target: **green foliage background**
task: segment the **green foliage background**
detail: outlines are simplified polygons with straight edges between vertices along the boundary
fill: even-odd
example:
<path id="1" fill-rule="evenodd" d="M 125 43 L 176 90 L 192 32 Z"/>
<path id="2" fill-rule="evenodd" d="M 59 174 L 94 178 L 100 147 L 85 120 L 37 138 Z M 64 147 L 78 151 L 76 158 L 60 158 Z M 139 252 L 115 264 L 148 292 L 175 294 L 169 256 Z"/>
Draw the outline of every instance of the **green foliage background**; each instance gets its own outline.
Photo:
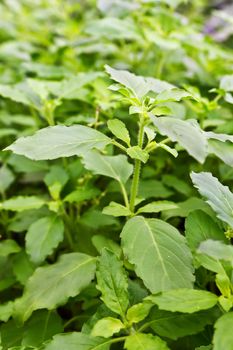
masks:
<path id="1" fill-rule="evenodd" d="M 0 5 L 0 299 L 0 350 L 8 350 L 115 350 L 229 350 L 233 350 L 233 250 L 232 246 L 233 228 L 233 112 L 233 11 L 231 3 L 214 1 L 150 0 L 34 0 L 1 0 Z"/>

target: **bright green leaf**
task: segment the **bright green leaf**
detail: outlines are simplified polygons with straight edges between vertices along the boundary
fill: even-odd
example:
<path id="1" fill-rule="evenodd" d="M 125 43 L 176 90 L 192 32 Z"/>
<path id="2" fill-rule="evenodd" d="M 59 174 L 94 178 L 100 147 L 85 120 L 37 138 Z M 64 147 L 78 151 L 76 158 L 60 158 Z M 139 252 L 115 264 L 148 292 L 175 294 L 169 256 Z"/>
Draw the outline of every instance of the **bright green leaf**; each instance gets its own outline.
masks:
<path id="1" fill-rule="evenodd" d="M 149 157 L 149 155 L 147 151 L 143 150 L 138 146 L 133 146 L 127 149 L 127 154 L 133 159 L 137 159 L 145 163 L 148 161 Z"/>
<path id="2" fill-rule="evenodd" d="M 158 79 L 150 78 L 146 78 L 141 76 L 137 76 L 134 74 L 124 70 L 118 70 L 114 69 L 107 65 L 106 64 L 105 68 L 107 72 L 111 77 L 112 79 L 121 84 L 130 90 L 134 95 L 136 97 L 140 99 L 144 96 L 150 91 L 154 92 L 159 93 L 165 90 L 169 90 L 175 87 L 172 85 L 164 81 L 162 81 Z"/>
<path id="3" fill-rule="evenodd" d="M 8 255 L 20 252 L 21 249 L 19 245 L 14 240 L 10 239 L 6 239 L 6 240 L 0 242 L 0 256 L 3 257 L 7 257 Z"/>
<path id="4" fill-rule="evenodd" d="M 215 331 L 214 335 L 213 342 L 214 345 L 213 350 L 232 350 L 233 346 L 233 334 L 232 330 L 233 324 L 233 312 L 228 312 L 219 318 L 215 324 Z"/>
<path id="5" fill-rule="evenodd" d="M 45 203 L 46 204 L 45 200 L 39 197 L 33 196 L 17 196 L 19 197 L 14 197 L 10 199 L 4 201 L 0 203 L 0 211 L 1 209 L 19 212 L 26 210 L 34 209 L 38 209 L 42 207 Z"/>
<path id="6" fill-rule="evenodd" d="M 133 172 L 133 166 L 128 163 L 126 156 L 122 155 L 110 156 L 106 156 L 99 153 L 95 151 L 92 151 L 85 154 L 83 158 L 84 167 L 89 170 L 93 171 L 95 174 L 107 176 L 112 178 L 120 182 L 125 183 Z"/>
<path id="7" fill-rule="evenodd" d="M 163 117 L 157 118 L 152 114 L 150 114 L 150 118 L 161 134 L 169 137 L 173 142 L 177 142 L 193 157 L 202 164 L 204 162 L 208 152 L 207 151 L 208 144 L 206 138 L 204 134 L 200 128 L 196 120 L 186 120 L 186 121 L 169 117 Z"/>
<path id="8" fill-rule="evenodd" d="M 0 321 L 7 322 L 8 320 L 12 315 L 13 311 L 13 307 L 14 303 L 11 301 L 8 302 L 0 305 Z"/>
<path id="9" fill-rule="evenodd" d="M 179 101 L 185 98 L 191 98 L 192 96 L 191 94 L 184 90 L 180 89 L 172 89 L 170 90 L 161 92 L 161 93 L 156 96 L 156 100 L 159 104 L 160 103 L 171 101 Z"/>
<path id="10" fill-rule="evenodd" d="M 110 215 L 117 217 L 124 216 L 129 216 L 131 215 L 131 211 L 126 207 L 118 203 L 112 201 L 108 206 L 104 208 L 102 212 L 105 214 Z"/>
<path id="11" fill-rule="evenodd" d="M 128 131 L 125 125 L 121 120 L 117 119 L 111 119 L 113 120 L 109 120 L 107 123 L 109 129 L 112 133 L 114 135 L 119 139 L 123 141 L 129 146 L 130 146 L 130 136 Z"/>
<path id="12" fill-rule="evenodd" d="M 121 329 L 125 328 L 124 324 L 118 319 L 111 317 L 107 317 L 103 318 L 96 323 L 91 333 L 92 336 L 97 337 L 101 337 L 108 338 L 112 336 L 113 334 L 118 333 Z"/>
<path id="13" fill-rule="evenodd" d="M 131 324 L 133 323 L 137 323 L 145 319 L 148 315 L 153 305 L 151 303 L 143 302 L 144 303 L 139 303 L 132 306 L 127 310 L 127 316 L 126 314 L 127 319 Z"/>
<path id="14" fill-rule="evenodd" d="M 169 350 L 169 349 L 165 341 L 164 341 L 160 338 L 158 336 L 154 336 L 150 334 L 136 333 L 127 337 L 124 347 L 124 349 L 131 350 Z"/>
<path id="15" fill-rule="evenodd" d="M 107 249 L 103 249 L 102 253 L 97 264 L 97 270 L 96 274 L 97 278 L 97 288 L 101 291 L 102 295 L 101 298 L 108 308 L 120 315 L 124 317 L 129 303 L 128 294 L 128 285 L 127 276 L 122 263 L 117 257 L 114 253 Z"/>
<path id="16" fill-rule="evenodd" d="M 52 215 L 47 217 L 39 219 L 30 226 L 28 231 L 26 235 L 26 250 L 30 257 L 32 262 L 39 264 L 44 261 L 45 258 L 53 252 L 53 251 L 63 239 L 64 231 L 64 225 L 62 219 L 54 215 Z"/>
<path id="17" fill-rule="evenodd" d="M 192 288 L 193 277 L 192 272 L 192 259 L 191 254 L 187 246 L 184 238 L 179 231 L 169 224 L 161 220 L 155 219 L 146 219 L 140 216 L 138 216 L 129 220 L 124 227 L 121 234 L 123 251 L 130 263 L 135 265 L 136 274 L 142 279 L 146 287 L 153 293 L 155 293 L 171 289 L 180 288 Z"/>
<path id="18" fill-rule="evenodd" d="M 109 138 L 100 132 L 92 128 L 80 125 L 76 125 L 68 127 L 60 125 L 49 127 L 37 131 L 34 135 L 20 138 L 4 150 L 10 150 L 17 154 L 23 155 L 31 159 L 38 160 L 54 159 L 62 157 L 69 157 L 75 155 L 84 155 L 89 151 L 94 148 L 102 149 L 112 141 Z"/>
<path id="19" fill-rule="evenodd" d="M 178 208 L 178 207 L 174 202 L 168 201 L 155 201 L 157 202 L 152 202 L 144 206 L 139 208 L 137 212 L 138 213 L 157 213 L 159 212 Z"/>
<path id="20" fill-rule="evenodd" d="M 180 289 L 169 290 L 158 295 L 153 295 L 146 298 L 159 306 L 160 309 L 175 312 L 189 313 L 193 313 L 201 310 L 205 310 L 211 308 L 218 303 L 218 297 L 214 294 L 207 291 L 201 290 L 189 289 L 184 288 Z"/>

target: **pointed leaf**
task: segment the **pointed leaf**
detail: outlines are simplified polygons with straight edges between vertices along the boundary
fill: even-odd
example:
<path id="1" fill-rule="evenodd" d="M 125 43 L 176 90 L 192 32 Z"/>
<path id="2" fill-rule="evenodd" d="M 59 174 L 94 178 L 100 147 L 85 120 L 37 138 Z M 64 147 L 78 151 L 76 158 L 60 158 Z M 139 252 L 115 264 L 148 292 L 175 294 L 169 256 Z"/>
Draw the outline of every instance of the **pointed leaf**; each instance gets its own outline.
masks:
<path id="1" fill-rule="evenodd" d="M 61 305 L 65 303 L 69 297 L 73 297 L 79 294 L 81 290 L 85 288 L 90 283 L 94 276 L 95 270 L 95 258 L 89 256 L 81 253 L 69 253 L 61 256 L 57 263 L 51 265 L 38 268 L 28 280 L 25 291 L 22 297 L 17 300 L 15 306 L 15 315 L 23 322 L 28 319 L 33 311 L 39 309 L 46 308 L 50 310 L 54 309 L 57 305 Z"/>
<path id="2" fill-rule="evenodd" d="M 147 321 L 149 326 L 153 329 L 154 332 L 160 336 L 176 340 L 176 339 L 181 338 L 188 335 L 196 334 L 204 330 L 205 326 L 209 324 L 213 324 L 215 320 L 218 316 L 217 310 L 208 310 L 196 312 L 192 314 L 186 314 L 174 312 L 164 311 L 166 310 L 160 310 L 156 307 L 154 307 L 151 312 Z"/>
<path id="3" fill-rule="evenodd" d="M 110 202 L 110 204 L 106 207 L 104 208 L 102 212 L 105 214 L 110 215 L 117 217 L 124 216 L 129 216 L 131 215 L 131 211 L 126 207 L 118 203 L 114 202 Z"/>
<path id="4" fill-rule="evenodd" d="M 0 211 L 1 209 L 19 212 L 26 210 L 34 209 L 38 209 L 43 206 L 46 202 L 45 200 L 39 197 L 33 196 L 17 196 L 19 197 L 14 197 L 10 199 L 4 201 L 0 203 Z"/>
<path id="5" fill-rule="evenodd" d="M 143 150 L 138 146 L 133 146 L 127 149 L 127 154 L 133 159 L 137 159 L 145 163 L 148 161 L 149 157 L 149 155 L 147 151 Z"/>
<path id="6" fill-rule="evenodd" d="M 99 336 L 100 337 L 108 338 L 112 336 L 113 334 L 118 333 L 121 329 L 125 328 L 124 324 L 118 319 L 116 318 L 110 317 L 107 317 L 103 318 L 96 323 L 91 333 L 92 336 L 97 337 Z"/>
<path id="7" fill-rule="evenodd" d="M 122 155 L 110 156 L 106 156 L 101 154 L 96 151 L 92 151 L 85 154 L 83 158 L 84 167 L 89 170 L 93 171 L 95 174 L 107 176 L 112 178 L 120 182 L 125 183 L 133 172 L 133 166 L 128 163 L 126 156 Z"/>
<path id="8" fill-rule="evenodd" d="M 122 263 L 117 257 L 114 253 L 107 249 L 103 249 L 102 254 L 97 264 L 97 270 L 96 274 L 97 278 L 97 288 L 101 291 L 102 295 L 101 299 L 103 300 L 107 307 L 116 313 L 124 317 L 126 311 L 129 303 L 128 296 L 128 285 L 127 276 Z"/>
<path id="9" fill-rule="evenodd" d="M 192 172 L 191 175 L 192 180 L 195 186 L 198 190 L 202 196 L 206 197 L 208 203 L 216 213 L 218 218 L 227 223 L 233 228 L 233 194 L 228 187 L 221 184 L 216 177 L 215 177 L 210 173 L 206 172 L 196 173 Z"/>
<path id="10" fill-rule="evenodd" d="M 131 324 L 133 323 L 137 323 L 145 319 L 148 315 L 153 305 L 151 303 L 143 302 L 141 303 L 139 303 L 132 306 L 127 310 L 127 319 Z"/>
<path id="11" fill-rule="evenodd" d="M 30 226 L 28 231 L 26 235 L 26 250 L 30 257 L 32 262 L 39 264 L 44 261 L 45 258 L 53 252 L 53 251 L 63 239 L 64 231 L 64 225 L 62 219 L 54 215 L 52 215 L 47 217 L 39 219 Z"/>
<path id="12" fill-rule="evenodd" d="M 167 210 L 173 209 L 177 209 L 179 207 L 174 202 L 168 201 L 155 201 L 157 202 L 152 202 L 144 206 L 139 208 L 137 212 L 138 213 L 156 213 Z"/>
<path id="13" fill-rule="evenodd" d="M 161 92 L 160 94 L 156 96 L 156 100 L 159 104 L 160 103 L 171 101 L 179 101 L 185 98 L 191 98 L 192 96 L 191 94 L 184 90 L 175 88 L 177 89 L 173 89 L 166 91 Z"/>
<path id="14" fill-rule="evenodd" d="M 159 142 L 158 147 L 163 149 L 174 156 L 176 158 L 178 155 L 178 151 L 177 153 L 176 149 L 172 148 L 165 144 L 161 143 L 160 144 Z"/>
<path id="15" fill-rule="evenodd" d="M 218 303 L 218 297 L 214 294 L 207 291 L 191 289 L 181 288 L 183 289 L 177 289 L 164 292 L 162 294 L 149 296 L 150 297 L 145 298 L 158 305 L 160 309 L 174 312 L 191 313 L 211 308 Z"/>
<path id="16" fill-rule="evenodd" d="M 233 267 L 233 246 L 231 245 L 224 244 L 223 242 L 210 239 L 208 239 L 200 244 L 199 249 L 198 247 L 198 252 L 204 254 L 217 260 L 225 260 L 231 262 L 231 263 Z"/>
<path id="17" fill-rule="evenodd" d="M 105 68 L 107 72 L 111 77 L 112 79 L 121 84 L 130 90 L 134 95 L 136 97 L 140 99 L 144 96 L 150 91 L 154 92 L 159 93 L 165 90 L 169 90 L 175 87 L 174 86 L 164 81 L 152 78 L 146 78 L 141 76 L 137 76 L 134 74 L 124 70 L 118 70 L 114 69 L 107 65 L 106 64 Z"/>
<path id="18" fill-rule="evenodd" d="M 0 305 L 0 321 L 7 322 L 10 317 L 11 317 L 13 313 L 13 309 L 14 303 L 11 301 L 8 302 Z"/>
<path id="19" fill-rule="evenodd" d="M 129 146 L 130 146 L 130 136 L 128 131 L 125 125 L 121 120 L 117 119 L 111 119 L 113 120 L 109 120 L 107 123 L 109 129 L 112 133 L 114 135 L 119 139 L 123 141 Z"/>
<path id="20" fill-rule="evenodd" d="M 158 129 L 161 134 L 169 137 L 172 141 L 177 142 L 193 157 L 202 164 L 204 162 L 207 155 L 207 150 L 208 144 L 206 138 L 204 134 L 195 120 L 188 120 L 186 121 L 169 117 L 164 117 L 156 118 L 153 114 L 149 114 L 152 121 Z"/>
<path id="21" fill-rule="evenodd" d="M 146 219 L 139 216 L 131 219 L 125 225 L 121 234 L 123 250 L 130 263 L 135 265 L 136 274 L 142 279 L 146 287 L 153 293 L 160 292 L 166 290 L 183 287 L 192 288 L 193 277 L 192 272 L 192 259 L 191 254 L 187 246 L 184 238 L 179 231 L 169 224 L 161 220 L 155 219 Z"/>
<path id="22" fill-rule="evenodd" d="M 23 155 L 31 159 L 38 160 L 54 159 L 62 157 L 69 157 L 75 155 L 83 155 L 93 148 L 103 149 L 103 148 L 112 141 L 108 137 L 96 130 L 82 125 L 76 125 L 68 127 L 66 126 L 56 125 L 58 126 L 48 127 L 37 131 L 34 135 L 20 138 L 4 150 L 10 150 L 17 154 Z"/>
<path id="23" fill-rule="evenodd" d="M 158 336 L 154 336 L 150 334 L 136 333 L 127 337 L 124 347 L 124 349 L 131 350 L 169 350 L 169 349 L 165 341 L 164 341 L 160 338 Z"/>

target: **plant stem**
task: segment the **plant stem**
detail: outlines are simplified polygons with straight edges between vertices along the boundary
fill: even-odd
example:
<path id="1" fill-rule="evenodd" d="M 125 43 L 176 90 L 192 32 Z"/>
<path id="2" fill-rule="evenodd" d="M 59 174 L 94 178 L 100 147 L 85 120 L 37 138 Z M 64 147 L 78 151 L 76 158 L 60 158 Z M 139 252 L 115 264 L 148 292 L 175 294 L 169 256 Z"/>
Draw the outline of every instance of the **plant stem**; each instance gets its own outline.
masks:
<path id="1" fill-rule="evenodd" d="M 126 207 L 129 208 L 129 202 L 127 192 L 125 187 L 123 183 L 121 182 L 119 182 L 123 196 L 125 204 Z"/>
<path id="2" fill-rule="evenodd" d="M 134 213 L 135 203 L 136 197 L 137 197 L 140 174 L 141 166 L 141 161 L 138 159 L 136 159 L 135 162 L 134 171 L 131 189 L 130 198 L 130 209 L 132 213 Z M 143 145 L 144 135 L 144 114 L 140 119 L 139 126 L 138 141 L 138 145 L 141 149 Z"/>

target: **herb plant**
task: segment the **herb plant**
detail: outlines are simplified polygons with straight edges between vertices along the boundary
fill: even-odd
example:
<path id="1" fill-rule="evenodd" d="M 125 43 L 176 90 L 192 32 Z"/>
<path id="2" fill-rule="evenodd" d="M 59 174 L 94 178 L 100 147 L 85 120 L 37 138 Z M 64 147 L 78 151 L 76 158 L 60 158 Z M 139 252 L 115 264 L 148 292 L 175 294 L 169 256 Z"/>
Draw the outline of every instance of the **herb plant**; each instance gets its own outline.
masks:
<path id="1" fill-rule="evenodd" d="M 133 1 L 107 0 L 78 2 L 40 1 L 33 5 L 26 1 L 1 3 L 3 32 L 0 38 L 0 60 L 5 63 L 0 76 L 1 165 L 0 170 L 0 224 L 1 230 L 0 253 L 0 318 L 1 349 L 20 350 L 112 350 L 116 349 L 137 350 L 233 350 L 233 301 L 233 248 L 231 242 L 233 235 L 233 203 L 232 182 L 233 127 L 232 120 L 233 62 L 231 34 L 220 44 L 204 33 L 203 24 L 210 15 L 204 0 L 192 5 L 183 1 Z M 214 15 L 231 21 L 224 11 L 216 11 Z M 25 16 L 25 23 L 19 15 Z"/>

